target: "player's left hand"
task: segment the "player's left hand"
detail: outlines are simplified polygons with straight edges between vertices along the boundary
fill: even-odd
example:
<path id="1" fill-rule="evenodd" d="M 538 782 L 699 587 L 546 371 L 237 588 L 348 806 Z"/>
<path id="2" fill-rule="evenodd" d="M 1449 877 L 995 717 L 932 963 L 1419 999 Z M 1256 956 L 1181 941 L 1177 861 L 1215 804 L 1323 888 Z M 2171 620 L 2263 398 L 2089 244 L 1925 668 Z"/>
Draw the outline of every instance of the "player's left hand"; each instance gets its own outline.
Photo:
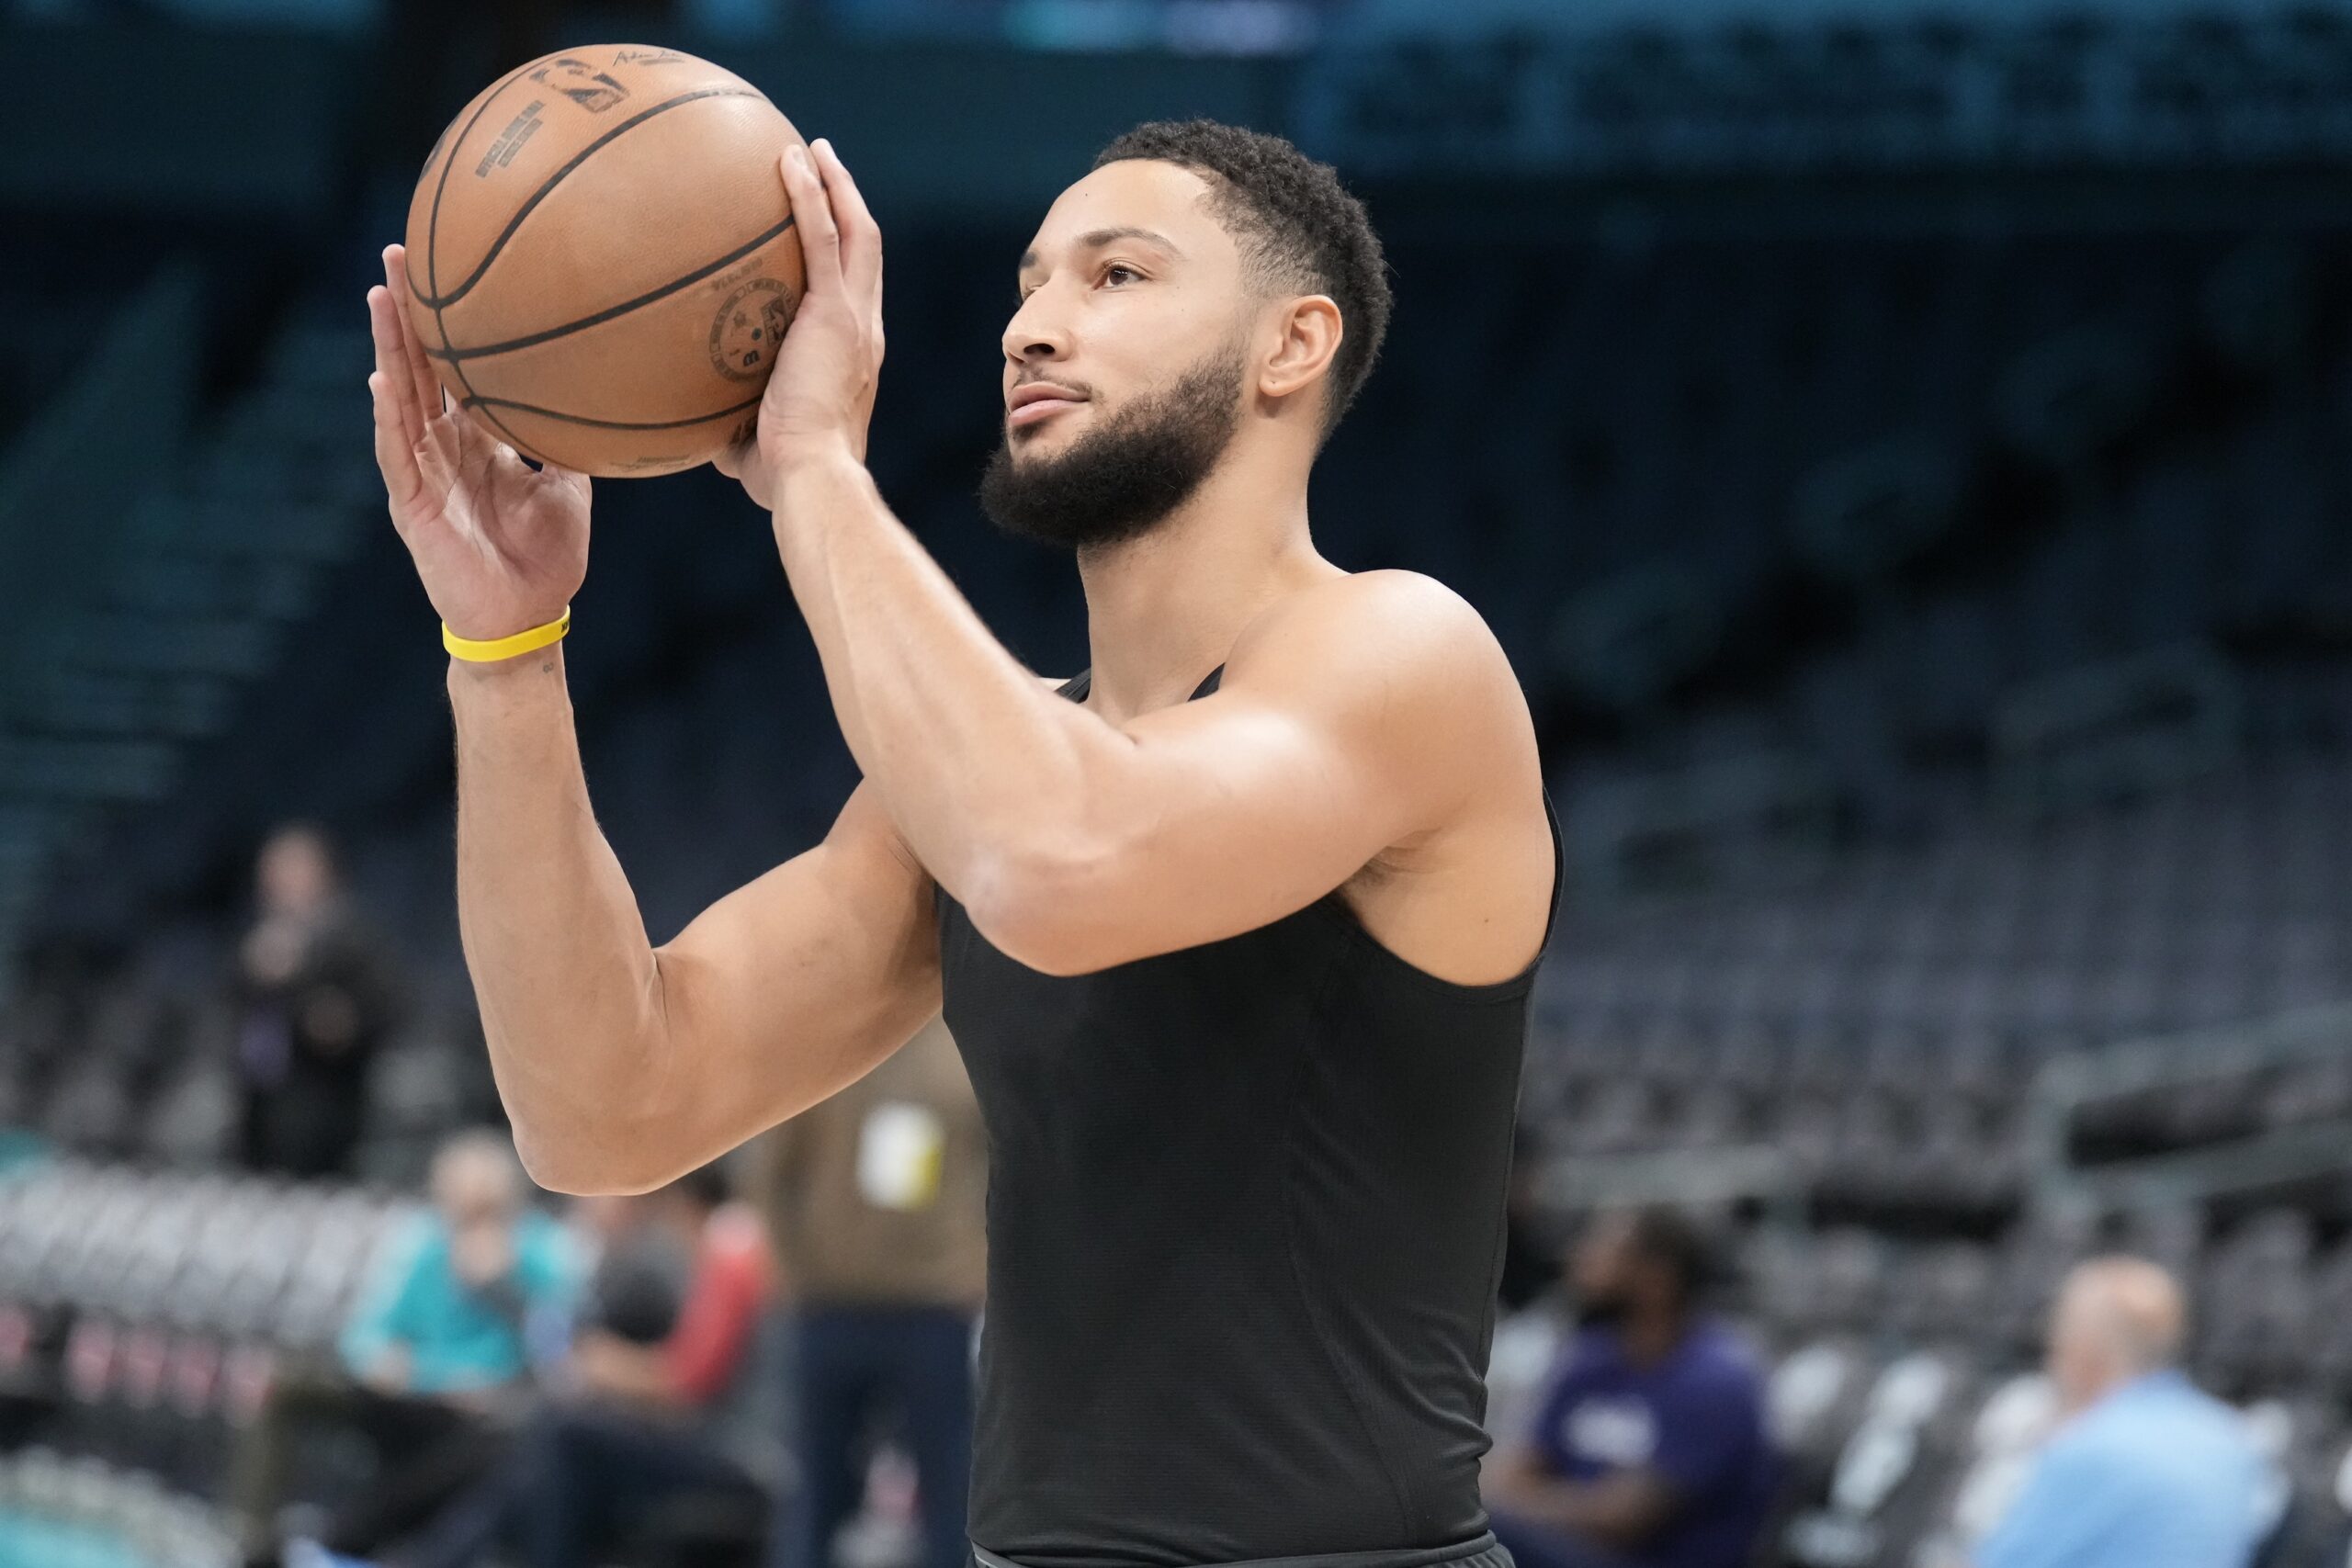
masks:
<path id="1" fill-rule="evenodd" d="M 807 149 L 788 147 L 780 164 L 805 260 L 805 292 L 784 340 L 760 409 L 754 438 L 722 454 L 717 467 L 742 482 L 755 502 L 773 510 L 776 475 L 791 464 L 810 457 L 842 453 L 862 463 L 884 351 L 882 315 L 882 243 L 880 231 L 846 168 L 828 141 L 820 139 Z"/>

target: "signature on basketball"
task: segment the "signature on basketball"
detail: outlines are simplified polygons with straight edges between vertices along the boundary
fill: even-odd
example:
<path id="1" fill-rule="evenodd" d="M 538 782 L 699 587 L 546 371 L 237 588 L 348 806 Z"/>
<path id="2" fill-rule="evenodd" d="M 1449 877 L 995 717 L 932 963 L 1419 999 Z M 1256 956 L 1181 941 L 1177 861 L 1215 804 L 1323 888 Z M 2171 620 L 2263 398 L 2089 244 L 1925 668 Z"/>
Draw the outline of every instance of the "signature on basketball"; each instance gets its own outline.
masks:
<path id="1" fill-rule="evenodd" d="M 691 57 L 674 51 L 622 49 L 616 51 L 610 63 L 615 66 L 631 63 L 651 65 L 686 62 Z"/>

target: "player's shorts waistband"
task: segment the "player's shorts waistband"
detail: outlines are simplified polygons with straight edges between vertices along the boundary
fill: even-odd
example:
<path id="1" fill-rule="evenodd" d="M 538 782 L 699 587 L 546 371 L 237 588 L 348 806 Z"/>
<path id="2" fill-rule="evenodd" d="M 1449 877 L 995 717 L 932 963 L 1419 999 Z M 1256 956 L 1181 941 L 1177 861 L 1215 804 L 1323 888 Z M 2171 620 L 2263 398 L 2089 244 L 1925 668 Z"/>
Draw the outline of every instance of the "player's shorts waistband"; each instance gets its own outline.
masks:
<path id="1" fill-rule="evenodd" d="M 1197 1565 L 1193 1568 L 1513 1568 L 1513 1559 L 1490 1531 L 1455 1545 L 1436 1548 L 1301 1555 Z M 973 1544 L 972 1560 L 975 1568 L 1033 1568 L 1026 1564 Z"/>

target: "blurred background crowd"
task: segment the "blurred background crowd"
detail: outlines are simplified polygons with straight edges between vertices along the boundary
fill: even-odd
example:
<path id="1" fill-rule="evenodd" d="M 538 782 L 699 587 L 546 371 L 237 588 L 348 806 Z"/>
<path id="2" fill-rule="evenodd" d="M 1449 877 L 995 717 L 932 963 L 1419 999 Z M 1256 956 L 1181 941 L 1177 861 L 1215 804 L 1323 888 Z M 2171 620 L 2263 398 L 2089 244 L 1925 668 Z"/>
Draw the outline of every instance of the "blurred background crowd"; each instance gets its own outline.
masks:
<path id="1" fill-rule="evenodd" d="M 992 536 L 972 497 L 1001 415 L 995 369 L 1019 252 L 1053 194 L 1140 118 L 1204 113 L 1288 135 L 1342 171 L 1386 239 L 1398 303 L 1385 358 L 1318 470 L 1316 535 L 1335 561 L 1430 571 L 1488 616 L 1527 685 L 1570 846 L 1569 903 L 1540 982 L 1491 1381 L 1492 1511 L 1530 1568 L 2321 1568 L 2352 1557 L 2352 4 L 2330 0 L 0 0 L 0 1564 L 95 1568 L 270 1562 L 943 1568 L 958 1562 L 985 1151 L 951 1042 L 934 1029 L 855 1089 L 660 1194 L 567 1202 L 527 1187 L 504 1133 L 454 930 L 450 743 L 432 615 L 388 525 L 368 446 L 362 295 L 440 124 L 502 66 L 562 43 L 633 37 L 716 57 L 843 151 L 888 233 L 891 348 L 871 450 L 884 494 L 1019 655 L 1048 674 L 1083 662 L 1082 606 L 1069 559 Z M 707 473 L 598 488 L 594 558 L 567 653 L 591 790 L 655 937 L 818 837 L 854 780 L 766 531 L 734 486 Z"/>

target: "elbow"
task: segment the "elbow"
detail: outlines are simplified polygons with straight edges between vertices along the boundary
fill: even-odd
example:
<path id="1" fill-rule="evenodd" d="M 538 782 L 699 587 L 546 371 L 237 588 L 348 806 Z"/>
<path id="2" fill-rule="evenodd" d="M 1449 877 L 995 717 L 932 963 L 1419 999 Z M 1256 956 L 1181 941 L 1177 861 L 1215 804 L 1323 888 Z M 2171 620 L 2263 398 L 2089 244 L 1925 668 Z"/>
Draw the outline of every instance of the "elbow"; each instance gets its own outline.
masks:
<path id="1" fill-rule="evenodd" d="M 618 1195 L 594 1165 L 562 1156 L 551 1156 L 543 1149 L 517 1138 L 517 1148 L 526 1175 L 537 1189 L 557 1196 L 585 1197 Z"/>
<path id="2" fill-rule="evenodd" d="M 650 1102 L 627 1110 L 616 1104 L 558 1122 L 544 1117 L 517 1114 L 511 1118 L 515 1152 L 526 1176 L 538 1188 L 554 1194 L 581 1197 L 627 1197 L 655 1191 L 684 1172 L 673 1156 L 681 1119 L 651 1110 Z"/>
<path id="3" fill-rule="evenodd" d="M 559 1060 L 552 1037 L 534 1042 L 537 1050 L 493 1050 L 492 1058 L 542 1064 L 539 1070 L 501 1082 L 516 1156 L 531 1182 L 550 1194 L 584 1197 L 632 1196 L 652 1191 L 682 1174 L 670 1164 L 689 1124 L 688 1107 L 680 1103 L 679 1084 L 662 1066 L 666 1057 L 653 1028 L 642 1022 L 630 1036 L 579 1041 L 571 1066 L 549 1073 L 543 1065 Z"/>
<path id="4" fill-rule="evenodd" d="M 1070 841 L 994 854 L 974 868 L 966 909 L 976 930 L 998 950 L 1025 966 L 1049 976 L 1066 977 L 1096 972 L 1135 956 L 1120 949 L 1116 925 L 1107 913 L 1116 906 L 1107 896 L 1113 857 Z"/>
<path id="5" fill-rule="evenodd" d="M 608 1146 L 583 1145 L 531 1133 L 519 1121 L 514 1127 L 516 1152 L 526 1176 L 537 1188 L 553 1194 L 576 1197 L 624 1197 L 645 1194 L 664 1185 L 668 1178 L 650 1173 L 642 1164 L 613 1154 Z"/>

